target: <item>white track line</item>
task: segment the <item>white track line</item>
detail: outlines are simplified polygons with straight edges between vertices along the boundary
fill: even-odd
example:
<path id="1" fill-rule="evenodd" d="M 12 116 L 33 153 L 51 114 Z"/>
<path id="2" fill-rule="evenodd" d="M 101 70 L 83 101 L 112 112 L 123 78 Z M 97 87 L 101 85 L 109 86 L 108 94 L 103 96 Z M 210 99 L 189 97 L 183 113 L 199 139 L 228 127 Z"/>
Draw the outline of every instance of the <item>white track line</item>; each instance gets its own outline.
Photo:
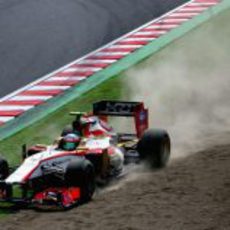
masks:
<path id="1" fill-rule="evenodd" d="M 42 100 L 44 101 L 49 99 L 53 97 L 51 96 L 34 96 L 36 95 L 32 96 L 33 95 L 29 96 L 29 95 L 27 96 L 15 96 L 10 99 L 12 100 L 19 101 L 23 101 L 38 100 Z"/>
<path id="2" fill-rule="evenodd" d="M 100 70 L 103 68 L 90 67 L 86 67 L 82 68 L 78 67 L 74 68 L 76 67 L 73 67 L 66 69 L 61 72 L 77 72 L 75 71 L 81 72 L 85 72 L 90 71 L 95 72 Z"/>
<path id="3" fill-rule="evenodd" d="M 0 105 L 0 111 L 9 111 L 18 110 L 22 110 L 26 111 L 34 107 L 35 106 L 25 106 L 27 105 L 23 106 L 25 105 L 21 106 L 9 105 Z"/>
<path id="4" fill-rule="evenodd" d="M 179 12 L 185 12 L 183 11 L 188 12 L 194 12 L 195 11 L 200 13 L 201 12 L 209 8 L 210 7 L 186 7 L 188 8 L 184 8 L 178 11 Z"/>
<path id="5" fill-rule="evenodd" d="M 158 30 L 160 31 L 145 31 L 136 33 L 135 35 L 162 35 L 168 32 L 169 31 L 164 30 L 166 31 L 161 30 L 163 31 Z"/>
<path id="6" fill-rule="evenodd" d="M 4 122 L 4 123 L 9 121 L 15 118 L 16 117 L 10 116 L 0 116 L 0 122 Z"/>
<path id="7" fill-rule="evenodd" d="M 117 61 L 116 59 L 97 59 L 99 60 L 91 59 L 88 59 L 84 60 L 78 63 L 81 64 L 98 64 L 102 63 L 111 64 Z"/>
<path id="8" fill-rule="evenodd" d="M 39 90 L 43 91 L 44 89 L 45 91 L 48 90 L 46 91 L 53 90 L 65 90 L 71 87 L 72 86 L 48 86 L 39 85 L 35 86 L 29 89 L 29 91 L 34 91 Z"/>
<path id="9" fill-rule="evenodd" d="M 95 56 L 99 57 L 102 56 L 110 56 L 125 55 L 130 54 L 130 52 L 100 52 L 94 55 Z"/>
<path id="10" fill-rule="evenodd" d="M 70 76 L 72 77 L 66 76 L 67 77 L 62 76 L 64 77 L 52 77 L 44 81 L 45 82 L 60 81 L 66 81 L 70 80 L 75 81 L 81 81 L 85 79 L 85 77 L 74 77 Z"/>
<path id="11" fill-rule="evenodd" d="M 177 18 L 173 19 L 175 18 L 168 18 L 170 17 L 167 18 L 163 20 L 165 24 L 166 23 L 174 22 L 181 23 L 185 22 L 189 20 L 188 18 L 180 18 L 182 19 Z"/>
<path id="12" fill-rule="evenodd" d="M 128 38 L 123 40 L 124 42 L 128 42 L 129 40 L 129 42 L 138 41 L 151 41 L 157 39 L 154 37 L 149 37 L 151 38 L 147 37 L 145 38 Z"/>
<path id="13" fill-rule="evenodd" d="M 202 6 L 200 7 L 205 6 L 210 7 L 215 5 L 218 3 L 212 2 L 195 2 L 188 4 L 191 6 Z"/>
<path id="14" fill-rule="evenodd" d="M 117 45 L 113 45 L 110 47 L 108 48 L 119 48 L 117 49 L 122 48 L 120 49 L 124 48 L 128 48 L 126 49 L 132 48 L 136 48 L 136 49 L 141 47 L 144 45 L 121 45 L 115 44 Z"/>
<path id="15" fill-rule="evenodd" d="M 201 13 L 199 12 L 195 12 L 189 13 L 177 12 L 179 13 L 175 13 L 170 16 L 175 17 L 193 17 Z"/>
<path id="16" fill-rule="evenodd" d="M 168 30 L 178 27 L 178 24 L 159 24 L 157 25 L 153 25 L 146 27 L 149 29 L 170 29 Z"/>

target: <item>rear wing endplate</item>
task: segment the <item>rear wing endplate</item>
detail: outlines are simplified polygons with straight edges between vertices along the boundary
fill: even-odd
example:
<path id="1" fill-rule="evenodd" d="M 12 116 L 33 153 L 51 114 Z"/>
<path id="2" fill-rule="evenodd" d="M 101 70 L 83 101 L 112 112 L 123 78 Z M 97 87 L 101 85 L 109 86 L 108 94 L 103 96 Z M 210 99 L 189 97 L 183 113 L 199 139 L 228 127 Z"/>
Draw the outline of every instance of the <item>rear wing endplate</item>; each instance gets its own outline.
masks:
<path id="1" fill-rule="evenodd" d="M 139 137 L 141 137 L 143 133 L 148 127 L 148 109 L 144 108 L 144 106 L 143 102 L 138 102 L 122 101 L 118 101 L 102 100 L 104 101 L 100 101 L 93 104 L 93 113 L 94 115 L 103 116 L 119 116 L 130 117 L 134 117 L 137 135 Z"/>

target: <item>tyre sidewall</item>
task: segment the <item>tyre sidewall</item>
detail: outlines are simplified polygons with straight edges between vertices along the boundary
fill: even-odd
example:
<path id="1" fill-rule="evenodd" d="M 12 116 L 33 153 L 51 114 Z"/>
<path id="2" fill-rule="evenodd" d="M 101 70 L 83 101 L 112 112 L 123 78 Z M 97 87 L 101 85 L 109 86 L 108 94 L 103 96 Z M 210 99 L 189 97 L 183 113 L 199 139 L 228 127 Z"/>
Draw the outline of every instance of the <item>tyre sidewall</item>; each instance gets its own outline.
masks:
<path id="1" fill-rule="evenodd" d="M 150 167 L 154 168 L 160 168 L 164 167 L 167 163 L 169 159 L 170 153 L 170 139 L 168 134 L 165 130 L 151 129 L 145 132 L 139 142 L 138 141 L 137 149 L 140 155 L 141 160 L 145 160 Z"/>
<path id="2" fill-rule="evenodd" d="M 83 159 L 76 159 L 78 160 L 71 161 L 67 167 L 65 176 L 65 180 L 68 187 L 80 187 L 81 191 L 81 200 L 85 202 L 90 200 L 92 197 L 95 190 L 95 173 L 94 168 L 92 164 L 89 160 Z"/>
<path id="3" fill-rule="evenodd" d="M 9 174 L 9 167 L 8 163 L 4 158 L 0 157 L 0 180 L 3 180 L 7 178 Z"/>

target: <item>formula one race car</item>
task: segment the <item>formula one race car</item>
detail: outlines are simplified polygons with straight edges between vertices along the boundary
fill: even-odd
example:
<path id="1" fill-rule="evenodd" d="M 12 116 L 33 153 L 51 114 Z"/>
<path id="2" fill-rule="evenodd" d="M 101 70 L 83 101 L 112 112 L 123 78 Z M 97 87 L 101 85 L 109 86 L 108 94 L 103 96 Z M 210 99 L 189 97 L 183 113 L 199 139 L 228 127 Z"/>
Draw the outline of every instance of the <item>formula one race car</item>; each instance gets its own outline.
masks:
<path id="1" fill-rule="evenodd" d="M 160 168 L 165 166 L 168 161 L 170 154 L 170 139 L 168 134 L 165 130 L 148 129 L 148 111 L 141 102 L 109 101 L 101 101 L 93 104 L 93 111 L 89 113 L 83 113 L 75 112 L 70 114 L 77 115 L 71 126 L 64 129 L 59 139 L 52 146 L 37 145 L 27 148 L 24 144 L 23 149 L 23 161 L 21 165 L 15 169 L 9 168 L 7 161 L 0 157 L 0 202 L 8 202 L 21 205 L 40 207 L 54 207 L 66 209 L 78 204 L 89 201 L 93 195 L 97 184 L 109 182 L 112 179 L 118 177 L 124 173 L 126 165 L 131 163 L 136 164 L 143 161 L 147 162 L 152 168 Z M 135 125 L 136 133 L 116 133 L 108 123 L 108 116 L 118 116 L 133 117 Z"/>

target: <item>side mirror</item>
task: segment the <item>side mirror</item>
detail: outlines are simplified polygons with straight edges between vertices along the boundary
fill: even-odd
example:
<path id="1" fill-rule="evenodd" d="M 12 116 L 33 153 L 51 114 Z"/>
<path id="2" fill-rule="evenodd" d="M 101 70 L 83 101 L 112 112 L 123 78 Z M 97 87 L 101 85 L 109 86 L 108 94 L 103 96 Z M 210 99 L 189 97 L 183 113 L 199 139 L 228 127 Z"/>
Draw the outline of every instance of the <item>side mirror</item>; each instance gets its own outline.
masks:
<path id="1" fill-rule="evenodd" d="M 25 160 L 23 159 L 27 158 L 27 146 L 28 145 L 24 144 L 22 146 L 22 159 Z"/>

